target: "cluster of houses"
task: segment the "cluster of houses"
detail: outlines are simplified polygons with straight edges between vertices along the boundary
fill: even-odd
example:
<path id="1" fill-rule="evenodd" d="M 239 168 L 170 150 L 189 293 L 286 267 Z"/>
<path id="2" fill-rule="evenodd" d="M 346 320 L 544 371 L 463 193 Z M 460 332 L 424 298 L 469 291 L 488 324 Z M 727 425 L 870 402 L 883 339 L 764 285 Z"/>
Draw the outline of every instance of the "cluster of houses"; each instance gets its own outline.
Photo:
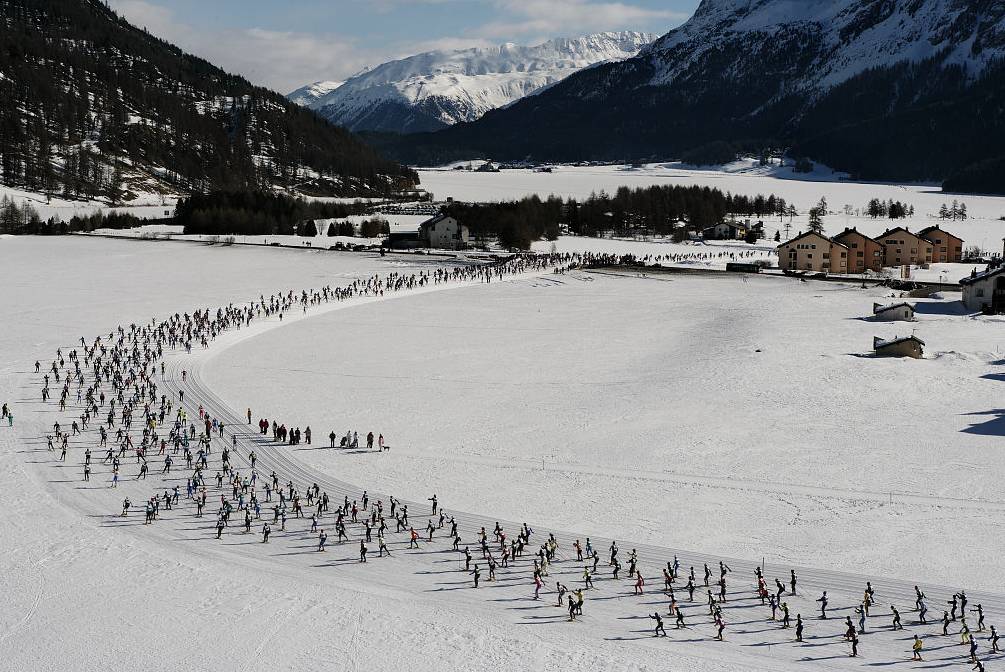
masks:
<path id="1" fill-rule="evenodd" d="M 969 310 L 993 314 L 1005 314 L 1005 249 L 1002 257 L 997 258 L 982 272 L 973 271 L 970 276 L 960 281 L 963 292 L 962 301 Z M 921 339 L 913 335 L 886 339 L 874 337 L 873 348 L 877 356 L 922 358 L 925 344 Z M 906 302 L 884 305 L 874 302 L 872 320 L 878 322 L 908 321 L 913 322 L 915 318 L 915 306 Z"/>
<path id="2" fill-rule="evenodd" d="M 862 274 L 868 271 L 879 272 L 883 267 L 961 262 L 963 253 L 963 240 L 937 226 L 930 226 L 914 234 L 905 227 L 894 227 L 875 237 L 866 236 L 852 227 L 831 238 L 812 231 L 801 233 L 794 238 L 778 246 L 779 267 L 783 269 L 842 274 Z"/>

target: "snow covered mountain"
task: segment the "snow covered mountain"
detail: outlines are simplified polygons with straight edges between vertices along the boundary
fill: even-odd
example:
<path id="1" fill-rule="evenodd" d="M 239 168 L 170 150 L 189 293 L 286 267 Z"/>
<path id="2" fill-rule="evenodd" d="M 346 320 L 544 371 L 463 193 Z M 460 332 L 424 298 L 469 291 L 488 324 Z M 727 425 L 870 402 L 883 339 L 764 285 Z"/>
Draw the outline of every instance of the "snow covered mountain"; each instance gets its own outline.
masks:
<path id="1" fill-rule="evenodd" d="M 1005 106 L 1005 3 L 1000 0 L 702 0 L 692 18 L 645 48 L 636 57 L 583 70 L 531 98 L 486 114 L 478 122 L 397 141 L 396 155 L 409 161 L 452 160 L 474 155 L 508 159 L 534 158 L 546 160 L 701 157 L 782 147 L 868 179 L 944 179 L 991 161 L 991 173 L 1005 174 L 1005 121 L 999 111 Z"/>
<path id="2" fill-rule="evenodd" d="M 326 80 L 313 83 L 300 88 L 287 95 L 292 102 L 304 107 L 314 108 L 316 101 L 326 96 L 336 89 L 341 86 L 344 82 L 340 81 L 328 81 Z"/>
<path id="3" fill-rule="evenodd" d="M 993 60 L 1005 54 L 1005 4 L 991 0 L 703 0 L 690 21 L 645 48 L 642 57 L 653 65 L 652 85 L 670 85 L 698 69 L 718 68 L 721 54 L 729 54 L 734 60 L 722 74 L 734 79 L 765 76 L 765 65 L 784 66 L 776 74 L 787 75 L 778 90 L 780 96 L 789 91 L 821 91 L 834 87 L 869 69 L 934 59 L 942 65 L 965 67 L 972 77 L 983 71 Z"/>
<path id="4" fill-rule="evenodd" d="M 316 110 L 329 120 L 354 130 L 409 132 L 436 130 L 459 122 L 476 120 L 489 110 L 502 107 L 551 85 L 584 68 L 603 62 L 623 60 L 635 55 L 657 36 L 638 32 L 608 32 L 573 39 L 558 38 L 536 46 L 521 46 L 507 43 L 497 47 L 428 52 L 386 63 L 358 74 L 339 86 L 332 82 L 318 82 L 288 94 L 293 101 Z"/>

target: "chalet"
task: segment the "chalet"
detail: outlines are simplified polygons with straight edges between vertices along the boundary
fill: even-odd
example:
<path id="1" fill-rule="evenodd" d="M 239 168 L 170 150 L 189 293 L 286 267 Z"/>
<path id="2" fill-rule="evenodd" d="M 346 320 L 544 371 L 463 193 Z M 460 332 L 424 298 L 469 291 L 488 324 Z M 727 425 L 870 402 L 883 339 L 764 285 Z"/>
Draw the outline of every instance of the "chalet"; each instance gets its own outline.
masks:
<path id="1" fill-rule="evenodd" d="M 460 223 L 454 218 L 446 214 L 442 213 L 420 224 L 418 235 L 424 245 L 432 248 L 458 250 L 465 249 L 469 242 L 469 228 L 465 225 Z"/>
<path id="2" fill-rule="evenodd" d="M 861 233 L 856 228 L 852 227 L 833 237 L 833 240 L 844 245 L 849 248 L 848 267 L 848 273 L 862 274 L 868 271 L 881 272 L 883 265 L 883 245 Z"/>
<path id="3" fill-rule="evenodd" d="M 913 335 L 905 337 L 897 337 L 887 340 L 875 337 L 873 346 L 876 355 L 886 357 L 908 357 L 918 359 L 923 358 L 923 350 L 925 343 L 920 339 Z"/>
<path id="4" fill-rule="evenodd" d="M 938 226 L 931 226 L 919 231 L 918 236 L 932 244 L 933 248 L 933 262 L 942 263 L 958 263 L 962 260 L 963 248 L 963 240 L 943 230 Z"/>
<path id="5" fill-rule="evenodd" d="M 707 240 L 742 240 L 746 234 L 746 227 L 742 224 L 735 222 L 722 222 L 702 230 L 703 238 Z"/>
<path id="6" fill-rule="evenodd" d="M 915 317 L 915 313 L 914 306 L 905 302 L 895 303 L 897 304 L 885 305 L 873 303 L 873 319 L 877 321 L 914 321 Z"/>
<path id="7" fill-rule="evenodd" d="M 1005 313 L 1005 258 L 995 264 L 989 265 L 988 269 L 979 273 L 975 270 L 970 276 L 959 280 L 962 287 L 962 301 L 969 310 L 995 314 Z"/>
<path id="8" fill-rule="evenodd" d="M 929 264 L 933 262 L 933 246 L 931 242 L 912 233 L 904 227 L 894 227 L 873 239 L 884 247 L 884 266 L 918 265 Z"/>
<path id="9" fill-rule="evenodd" d="M 842 274 L 848 272 L 847 266 L 849 249 L 844 244 L 830 240 L 821 234 L 810 231 L 805 233 L 801 233 L 791 240 L 778 246 L 779 267 L 785 270 L 804 270 L 809 271 Z"/>

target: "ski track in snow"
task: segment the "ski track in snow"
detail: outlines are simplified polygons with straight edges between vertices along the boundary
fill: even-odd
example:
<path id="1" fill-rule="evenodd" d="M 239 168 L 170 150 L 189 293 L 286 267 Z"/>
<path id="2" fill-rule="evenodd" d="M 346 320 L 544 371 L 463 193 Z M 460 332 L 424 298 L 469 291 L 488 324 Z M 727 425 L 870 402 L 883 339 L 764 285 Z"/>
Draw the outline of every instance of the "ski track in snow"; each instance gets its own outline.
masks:
<path id="1" fill-rule="evenodd" d="M 294 324 L 296 320 L 287 318 L 281 323 L 270 320 L 261 322 L 259 332 L 253 327 L 225 335 L 207 351 L 170 360 L 177 380 L 179 366 L 188 366 L 189 384 L 185 387 L 194 391 L 193 399 L 199 400 L 213 416 L 225 418 L 229 427 L 241 426 L 240 414 L 227 407 L 202 380 L 201 369 L 212 358 L 238 342 L 252 338 L 262 331 Z M 244 447 L 254 448 L 259 456 L 258 463 L 265 466 L 262 472 L 275 470 L 279 474 L 293 474 L 297 484 L 319 483 L 337 502 L 343 495 L 355 499 L 365 487 L 335 480 L 323 473 L 315 472 L 290 458 L 263 459 L 269 450 L 251 442 Z M 704 479 L 697 477 L 685 477 L 684 484 L 697 484 L 744 489 L 760 486 L 767 492 L 784 493 L 795 492 L 845 500 L 882 499 L 889 495 L 882 493 L 853 493 L 836 489 L 784 486 L 778 489 L 737 479 Z M 828 591 L 830 595 L 844 591 L 852 593 L 872 577 L 796 567 L 801 586 Z M 682 549 L 637 545 L 631 546 L 639 550 L 640 564 L 648 567 L 661 564 L 658 560 L 678 555 L 697 565 L 707 562 L 713 568 L 721 558 L 694 554 Z M 481 527 L 490 531 L 497 519 L 489 517 L 451 511 L 458 519 L 460 534 L 465 540 L 473 540 Z M 968 500 L 910 495 L 896 495 L 910 501 L 935 506 L 945 504 L 967 508 Z M 914 587 L 904 582 L 872 581 L 881 594 L 911 595 Z M 1005 611 L 1005 596 L 974 594 L 971 598 L 972 603 L 979 601 Z M 725 557 L 726 562 L 743 576 L 752 574 L 755 562 Z M 567 549 L 574 538 L 585 539 L 585 534 L 561 533 L 556 532 L 556 537 Z M 366 299 L 337 305 L 331 309 L 349 309 L 371 301 Z M 597 549 L 606 548 L 612 540 L 593 537 Z M 499 520 L 508 531 L 518 528 L 519 523 Z M 392 296 L 387 299 L 403 299 L 422 292 L 418 291 Z M 406 502 L 411 511 L 426 510 L 417 502 Z M 386 499 L 388 495 L 371 492 L 371 499 Z M 996 511 L 1005 507 L 1001 502 L 989 503 Z M 308 312 L 308 318 L 330 310 Z M 584 470 L 583 473 L 607 473 L 603 470 Z M 969 502 L 980 509 L 982 502 Z M 944 587 L 945 592 L 950 593 L 956 588 Z M 658 576 L 651 576 L 650 581 L 658 582 Z M 799 508 L 793 503 L 797 517 Z M 438 289 L 456 289 L 460 286 Z M 545 529 L 532 525 L 538 531 Z M 672 476 L 668 481 L 675 482 Z"/>
<path id="2" fill-rule="evenodd" d="M 111 495 L 100 498 L 106 507 L 103 515 L 93 497 L 82 497 L 52 479 L 50 470 L 66 472 L 68 482 L 77 483 L 76 464 L 54 464 L 37 437 L 29 453 L 60 502 L 87 516 L 100 516 L 104 528 L 116 528 L 116 538 L 126 533 L 203 564 L 221 562 L 269 576 L 284 576 L 337 585 L 346 592 L 363 594 L 365 606 L 382 599 L 395 610 L 405 594 L 426 605 L 431 599 L 438 613 L 453 612 L 460 618 L 472 621 L 473 633 L 490 623 L 493 628 L 535 623 L 553 623 L 548 629 L 573 628 L 571 635 L 562 630 L 556 640 L 580 653 L 594 653 L 611 663 L 628 655 L 636 658 L 633 664 L 644 670 L 673 654 L 682 668 L 722 669 L 809 668 L 845 669 L 845 647 L 835 635 L 841 630 L 839 617 L 822 626 L 812 619 L 814 598 L 825 588 L 830 594 L 836 618 L 849 612 L 869 577 L 819 568 L 796 568 L 800 581 L 800 596 L 789 599 L 807 619 L 807 643 L 798 647 L 773 632 L 777 625 L 763 619 L 766 610 L 750 597 L 752 571 L 758 560 L 723 559 L 733 568 L 730 590 L 734 601 L 726 604 L 727 642 L 721 645 L 708 640 L 712 630 L 698 600 L 693 608 L 685 602 L 690 628 L 682 634 L 673 630 L 671 618 L 666 619 L 670 637 L 655 642 L 648 635 L 649 622 L 643 612 L 666 604 L 659 592 L 659 576 L 649 573 L 647 593 L 641 600 L 632 596 L 630 580 L 616 584 L 607 578 L 603 560 L 597 591 L 587 592 L 585 621 L 565 625 L 562 611 L 548 605 L 554 597 L 549 591 L 538 604 L 530 600 L 529 559 L 525 556 L 515 570 L 499 570 L 499 581 L 481 591 L 460 590 L 469 586 L 468 576 L 456 572 L 457 557 L 448 551 L 444 537 L 412 554 L 403 549 L 405 542 L 392 535 L 390 545 L 395 556 L 386 562 L 405 571 L 382 572 L 381 561 L 371 554 L 370 567 L 357 567 L 353 555 L 359 532 L 353 527 L 350 541 L 344 548 L 332 544 L 322 566 L 345 571 L 345 577 L 317 571 L 318 554 L 313 553 L 313 536 L 298 529 L 303 522 L 290 518 L 288 533 L 274 532 L 274 541 L 266 551 L 259 542 L 257 533 L 245 538 L 232 527 L 221 544 L 212 539 L 212 520 L 193 518 L 187 502 L 148 528 L 134 516 L 124 520 L 106 512 L 116 504 Z M 259 318 L 251 326 L 222 334 L 206 351 L 195 350 L 191 356 L 173 352 L 165 359 L 170 369 L 162 390 L 175 393 L 181 368 L 189 372 L 187 408 L 202 403 L 213 416 L 223 419 L 232 431 L 245 428 L 240 412 L 230 408 L 202 381 L 201 370 L 209 361 L 228 348 L 262 334 L 332 310 L 351 309 L 377 300 L 364 298 L 309 311 L 308 315 L 289 313 L 282 324 L 273 318 Z M 300 488 L 317 481 L 336 504 L 344 494 L 355 500 L 362 489 L 304 465 L 252 431 L 238 435 L 237 460 L 244 459 L 253 448 L 259 455 L 259 470 L 263 475 L 274 469 L 284 481 L 291 477 Z M 692 475 L 649 473 L 642 478 L 707 487 L 757 489 L 778 494 L 794 492 L 821 498 L 857 501 L 883 499 L 881 493 L 770 484 L 740 479 L 711 479 Z M 885 618 L 872 618 L 871 626 L 882 620 L 882 630 L 862 638 L 867 664 L 882 665 L 894 663 L 899 652 L 907 648 L 904 633 L 890 634 Z M 720 558 L 652 545 L 637 545 L 641 566 L 650 572 L 676 554 L 681 556 L 682 568 L 694 563 L 700 576 L 703 561 L 714 568 Z M 298 609 L 296 602 L 280 612 L 248 657 L 245 667 L 258 666 Z M 572 588 L 579 584 L 577 565 L 568 555 L 572 538 L 585 539 L 585 534 L 556 533 L 560 545 L 559 560 L 547 585 L 557 576 Z M 336 637 L 343 644 L 347 635 L 350 645 L 345 654 L 353 669 L 361 669 L 360 661 L 372 652 L 359 645 L 364 628 L 363 611 L 357 610 L 351 626 Z M 895 595 L 908 622 L 913 617 L 904 607 L 913 601 L 913 588 L 904 581 L 872 580 L 883 604 Z M 916 503 L 937 506 L 999 510 L 1002 502 L 970 502 L 960 499 L 907 494 L 895 494 Z M 936 647 L 934 639 L 927 639 L 927 663 L 911 667 L 938 669 L 961 659 L 962 646 Z M 481 526 L 491 531 L 495 518 L 451 511 L 458 518 L 460 533 L 468 544 Z M 24 630 L 35 614 L 42 599 L 45 580 L 39 570 L 37 592 L 21 622 L 0 636 L 0 644 Z M 553 658 L 555 649 L 542 646 L 533 649 L 533 660 L 519 659 L 520 668 L 536 669 L 566 666 Z M 35 380 L 21 373 L 23 399 L 18 399 L 22 417 L 40 408 L 52 409 L 34 400 Z M 996 614 L 1005 613 L 1005 597 L 996 593 L 972 593 L 970 604 L 983 603 L 992 623 Z M 930 615 L 935 618 L 944 598 L 958 587 L 939 588 L 936 581 L 923 587 L 929 594 Z M 107 474 L 97 462 L 89 489 L 109 492 L 103 484 Z M 124 461 L 122 492 L 132 494 L 140 485 L 129 482 L 132 464 L 128 458 Z M 645 642 L 644 651 L 636 647 L 604 649 L 600 640 Z M 409 502 L 411 518 L 418 524 L 429 510 L 424 503 Z M 185 480 L 177 474 L 162 479 L 152 467 L 151 480 L 169 486 Z M 579 464 L 572 469 L 580 476 L 612 472 Z M 531 547 L 547 536 L 548 529 L 536 525 Z M 788 566 L 783 573 L 773 567 L 765 569 L 769 584 L 773 576 L 786 577 Z M 611 540 L 593 537 L 594 547 L 603 553 Z M 472 656 L 490 642 L 479 639 L 465 655 Z M 389 296 L 385 300 L 399 300 L 424 292 L 419 290 Z M 0 441 L 5 449 L 15 449 L 10 433 Z M 84 438 L 73 441 L 71 455 L 79 454 Z M 500 521 L 511 535 L 518 526 L 516 522 Z M 462 284 L 429 289 L 434 291 L 463 288 Z M 437 667 L 435 659 L 424 664 L 431 670 Z M 632 545 L 621 544 L 623 558 Z M 814 655 L 825 645 L 829 655 Z M 387 497 L 371 491 L 371 500 Z M 400 628 L 417 624 L 394 621 Z M 381 646 L 395 646 L 393 636 Z M 45 558 L 34 563 L 37 568 L 51 558 Z M 211 500 L 219 493 L 210 485 Z M 544 637 L 555 647 L 551 632 Z M 924 633 L 934 632 L 937 627 L 930 625 Z M 449 590 L 450 599 L 438 597 Z M 756 608 L 756 616 L 750 615 L 748 608 Z"/>

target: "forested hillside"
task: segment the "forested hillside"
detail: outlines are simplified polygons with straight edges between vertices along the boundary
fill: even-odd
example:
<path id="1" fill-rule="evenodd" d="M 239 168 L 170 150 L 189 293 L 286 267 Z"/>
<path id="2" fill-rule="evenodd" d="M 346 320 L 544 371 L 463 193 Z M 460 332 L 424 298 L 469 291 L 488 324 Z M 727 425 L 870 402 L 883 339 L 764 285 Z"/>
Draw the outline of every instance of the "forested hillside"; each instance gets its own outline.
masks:
<path id="1" fill-rule="evenodd" d="M 582 70 L 543 92 L 489 113 L 477 121 L 436 132 L 398 137 L 374 135 L 371 139 L 408 162 L 432 163 L 486 156 L 501 160 L 567 161 L 641 159 L 689 159 L 699 163 L 716 163 L 742 152 L 783 149 L 795 157 L 807 156 L 862 179 L 947 181 L 947 188 L 1005 192 L 1002 168 L 1005 150 L 1005 4 L 998 0 L 806 0 L 796 3 L 778 0 L 703 0 L 693 18 L 651 45 L 635 58 Z"/>
<path id="2" fill-rule="evenodd" d="M 138 191 L 182 193 L 245 188 L 291 188 L 307 194 L 348 195 L 384 194 L 417 181 L 415 173 L 383 158 L 344 129 L 335 126 L 269 90 L 248 83 L 129 24 L 98 0 L 0 0 L 0 173 L 0 183 L 43 193 L 126 202 Z"/>

